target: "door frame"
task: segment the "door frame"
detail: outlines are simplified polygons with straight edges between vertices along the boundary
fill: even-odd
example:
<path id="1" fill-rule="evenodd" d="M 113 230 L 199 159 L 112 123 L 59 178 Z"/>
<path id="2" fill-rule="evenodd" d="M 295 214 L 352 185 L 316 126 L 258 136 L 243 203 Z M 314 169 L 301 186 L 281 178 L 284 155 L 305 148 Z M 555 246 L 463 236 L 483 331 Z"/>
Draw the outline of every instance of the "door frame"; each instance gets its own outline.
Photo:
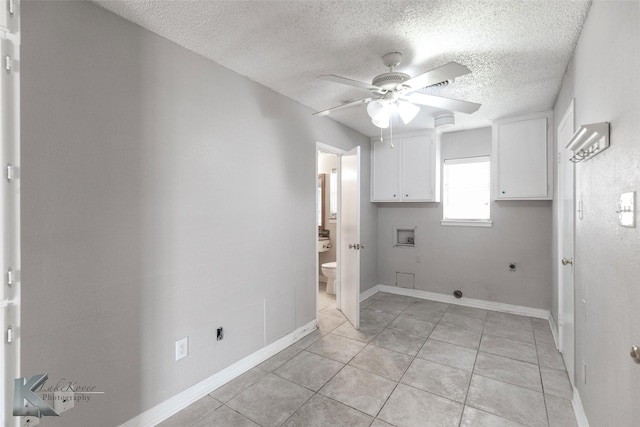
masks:
<path id="1" fill-rule="evenodd" d="M 564 272 L 568 267 L 574 270 L 575 258 L 575 224 L 576 220 L 575 215 L 575 166 L 572 167 L 573 174 L 572 193 L 573 204 L 571 208 L 567 208 L 568 212 L 563 208 L 564 188 L 563 181 L 563 169 L 570 165 L 563 164 L 562 157 L 563 150 L 565 150 L 564 141 L 560 141 L 560 129 L 567 125 L 571 126 L 572 134 L 575 130 L 575 117 L 574 100 L 572 99 L 556 129 L 556 136 L 558 163 L 558 171 L 557 175 L 558 179 L 557 204 L 558 206 L 557 217 L 558 226 L 557 231 L 557 247 L 558 251 L 556 260 L 557 270 L 558 296 L 558 347 L 564 358 L 567 352 L 567 344 L 571 346 L 570 351 L 572 359 L 569 369 L 573 368 L 573 372 L 568 372 L 572 387 L 574 385 L 575 369 L 575 278 L 572 273 L 573 282 L 571 286 L 574 297 L 573 311 L 574 321 L 572 325 L 573 330 L 571 334 L 574 338 L 572 343 L 565 343 L 565 338 L 567 334 L 567 327 L 566 323 L 561 321 L 564 315 L 563 310 L 565 303 L 564 299 L 566 284 L 564 278 Z M 571 215 L 573 219 L 572 222 L 572 241 L 573 251 L 572 256 L 574 264 L 568 266 L 562 265 L 562 260 L 565 255 L 565 247 L 566 243 L 563 238 L 564 232 L 564 220 L 565 215 Z M 572 123 L 567 123 L 570 119 Z"/>
<path id="2" fill-rule="evenodd" d="M 14 397 L 14 381 L 20 376 L 21 332 L 21 215 L 20 189 L 21 185 L 20 134 L 20 67 L 13 66 L 7 71 L 3 70 L 0 79 L 0 121 L 2 125 L 0 129 L 0 164 L 3 170 L 2 187 L 0 191 L 1 206 L 0 219 L 0 273 L 2 277 L 0 287 L 0 328 L 3 337 L 0 358 L 0 424 L 15 427 L 20 426 L 21 418 L 13 415 Z M 0 28 L 1 56 L 10 58 L 12 64 L 20 64 L 21 35 L 19 30 L 20 20 L 20 6 L 18 2 L 10 21 Z M 6 1 L 1 5 L 6 8 Z M 9 343 L 9 335 L 13 339 Z"/>
<path id="3" fill-rule="evenodd" d="M 348 151 L 327 144 L 316 141 L 315 160 L 315 172 L 313 182 L 316 183 L 318 174 L 318 153 L 321 151 L 327 153 L 337 155 L 339 167 L 341 162 L 341 156 Z M 318 226 L 314 221 L 314 236 L 316 242 L 315 259 L 315 273 L 314 292 L 316 311 L 316 318 L 319 311 L 318 290 L 318 286 L 320 273 L 319 256 L 317 249 L 318 233 Z M 340 185 L 338 185 L 337 192 L 337 211 L 336 234 L 335 238 L 336 244 L 336 261 L 340 260 L 341 250 L 339 242 L 341 237 L 341 203 L 340 199 L 341 193 Z M 340 288 L 339 279 L 341 266 L 338 261 L 336 270 L 336 279 L 338 282 L 336 288 L 336 308 L 340 309 Z M 337 167 L 337 181 L 339 184 L 341 177 L 341 168 Z M 315 209 L 316 213 L 319 207 L 316 196 Z M 314 189 L 316 188 L 314 184 Z"/>

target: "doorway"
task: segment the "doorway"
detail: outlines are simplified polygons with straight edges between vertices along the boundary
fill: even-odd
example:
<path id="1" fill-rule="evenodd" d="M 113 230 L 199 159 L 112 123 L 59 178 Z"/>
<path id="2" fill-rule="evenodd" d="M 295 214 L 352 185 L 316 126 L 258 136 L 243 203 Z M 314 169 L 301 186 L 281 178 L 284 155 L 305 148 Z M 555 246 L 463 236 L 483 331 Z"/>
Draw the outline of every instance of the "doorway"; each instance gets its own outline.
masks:
<path id="1" fill-rule="evenodd" d="M 565 147 L 574 134 L 575 127 L 574 120 L 574 101 L 572 100 L 557 129 L 558 171 L 558 262 L 558 315 L 559 349 L 563 356 L 567 370 L 572 386 L 575 386 L 575 349 L 574 290 L 574 244 L 575 208 L 574 163 L 570 161 L 572 153 Z"/>
<path id="2" fill-rule="evenodd" d="M 339 285 L 337 249 L 339 244 L 337 223 L 338 203 L 338 171 L 340 156 L 320 149 L 317 153 L 318 184 L 317 189 L 316 211 L 318 231 L 318 281 L 317 306 L 318 312 L 326 309 L 332 305 L 336 305 L 336 296 Z"/>
<path id="3" fill-rule="evenodd" d="M 317 218 L 315 230 L 318 237 L 318 251 L 316 255 L 316 308 L 318 321 L 321 329 L 333 323 L 343 323 L 345 318 L 358 330 L 359 323 L 360 254 L 355 248 L 360 238 L 360 146 L 348 152 L 329 145 L 316 143 L 316 174 L 318 184 L 316 188 L 316 212 Z M 328 237 L 330 247 L 326 252 L 320 252 L 322 246 Z M 331 295 L 336 300 L 328 306 L 324 307 Z M 327 263 L 335 262 L 333 271 L 327 268 Z M 323 198 L 320 182 L 325 182 Z M 323 278 L 325 292 L 321 294 Z M 334 275 L 328 278 L 323 272 Z M 335 261 L 329 260 L 335 253 Z M 333 188 L 331 178 L 333 174 Z M 329 256 L 322 256 L 328 252 Z M 324 218 L 320 217 L 324 212 Z"/>

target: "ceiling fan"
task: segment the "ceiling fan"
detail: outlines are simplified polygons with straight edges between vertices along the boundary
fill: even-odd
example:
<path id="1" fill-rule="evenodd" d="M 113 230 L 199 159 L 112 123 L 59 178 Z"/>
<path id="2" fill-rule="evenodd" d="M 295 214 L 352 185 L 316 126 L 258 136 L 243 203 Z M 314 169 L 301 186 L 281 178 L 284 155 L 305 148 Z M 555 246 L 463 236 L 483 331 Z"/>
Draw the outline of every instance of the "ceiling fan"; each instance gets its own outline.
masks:
<path id="1" fill-rule="evenodd" d="M 337 110 L 367 103 L 367 111 L 374 125 L 380 128 L 389 128 L 392 113 L 397 110 L 399 116 L 406 125 L 421 111 L 419 105 L 431 106 L 445 110 L 470 114 L 478 110 L 481 104 L 426 94 L 417 91 L 425 88 L 445 86 L 453 82 L 455 78 L 465 75 L 471 72 L 466 66 L 451 62 L 414 77 L 393 70 L 401 63 L 402 54 L 398 52 L 387 53 L 382 58 L 384 65 L 389 67 L 389 72 L 374 77 L 371 84 L 366 83 L 334 75 L 322 75 L 317 78 L 371 91 L 371 97 L 349 102 L 313 114 L 319 116 L 325 116 Z"/>

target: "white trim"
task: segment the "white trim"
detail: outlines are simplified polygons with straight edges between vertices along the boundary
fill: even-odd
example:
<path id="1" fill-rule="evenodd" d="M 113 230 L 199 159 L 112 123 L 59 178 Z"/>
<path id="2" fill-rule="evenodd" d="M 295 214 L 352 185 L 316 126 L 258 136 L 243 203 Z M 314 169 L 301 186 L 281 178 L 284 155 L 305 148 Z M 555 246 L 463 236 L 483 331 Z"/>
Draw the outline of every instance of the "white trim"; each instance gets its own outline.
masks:
<path id="1" fill-rule="evenodd" d="M 465 157 L 457 158 L 452 158 L 444 159 L 443 162 L 446 165 L 456 165 L 463 164 L 478 163 L 485 162 L 490 163 L 490 155 L 482 155 L 480 156 Z"/>
<path id="2" fill-rule="evenodd" d="M 275 342 L 255 352 L 189 388 L 159 404 L 121 425 L 123 427 L 152 427 L 167 419 L 243 373 L 263 362 L 310 333 L 317 328 L 317 321 L 314 320 Z"/>
<path id="3" fill-rule="evenodd" d="M 549 310 L 528 307 L 509 304 L 468 298 L 458 299 L 451 295 L 448 295 L 420 290 L 378 284 L 374 287 L 377 292 L 384 292 L 408 296 L 423 299 L 470 307 L 502 312 L 548 320 L 551 316 Z"/>
<path id="4" fill-rule="evenodd" d="M 441 225 L 446 226 L 453 226 L 474 227 L 492 227 L 492 220 L 457 220 L 447 219 L 445 220 L 441 220 Z"/>
<path id="5" fill-rule="evenodd" d="M 552 315 L 550 315 L 549 318 L 549 323 L 552 334 L 556 348 L 557 349 L 559 349 L 559 339 L 558 328 Z M 563 358 L 564 360 L 564 356 L 563 354 Z"/>
<path id="6" fill-rule="evenodd" d="M 362 302 L 379 292 L 378 287 L 381 285 L 376 285 L 372 287 L 361 293 L 360 294 L 360 302 Z"/>
<path id="7" fill-rule="evenodd" d="M 589 423 L 581 401 L 579 393 L 577 388 L 573 388 L 573 397 L 571 401 L 576 419 L 578 427 L 589 427 Z"/>

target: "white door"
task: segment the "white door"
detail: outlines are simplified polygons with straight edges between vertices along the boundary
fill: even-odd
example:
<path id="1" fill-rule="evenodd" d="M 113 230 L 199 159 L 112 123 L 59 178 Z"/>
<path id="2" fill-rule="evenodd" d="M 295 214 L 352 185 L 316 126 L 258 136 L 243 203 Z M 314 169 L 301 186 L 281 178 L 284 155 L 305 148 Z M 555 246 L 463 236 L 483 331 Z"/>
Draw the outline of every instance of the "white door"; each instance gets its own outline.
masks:
<path id="1" fill-rule="evenodd" d="M 357 147 L 342 155 L 340 175 L 341 182 L 340 189 L 340 253 L 339 272 L 340 276 L 338 294 L 341 311 L 353 326 L 358 330 L 360 310 L 359 304 L 360 284 L 360 183 L 360 147 Z"/>
<path id="2" fill-rule="evenodd" d="M 574 314 L 574 269 L 573 265 L 574 253 L 574 220 L 575 216 L 574 193 L 574 165 L 570 160 L 571 152 L 565 148 L 574 133 L 574 111 L 572 102 L 559 125 L 557 130 L 558 152 L 559 164 L 558 169 L 559 192 L 558 196 L 559 206 L 559 233 L 558 288 L 559 296 L 558 300 L 559 308 L 558 318 L 559 338 L 559 345 L 572 385 L 574 384 L 575 363 L 574 358 L 575 327 Z"/>

